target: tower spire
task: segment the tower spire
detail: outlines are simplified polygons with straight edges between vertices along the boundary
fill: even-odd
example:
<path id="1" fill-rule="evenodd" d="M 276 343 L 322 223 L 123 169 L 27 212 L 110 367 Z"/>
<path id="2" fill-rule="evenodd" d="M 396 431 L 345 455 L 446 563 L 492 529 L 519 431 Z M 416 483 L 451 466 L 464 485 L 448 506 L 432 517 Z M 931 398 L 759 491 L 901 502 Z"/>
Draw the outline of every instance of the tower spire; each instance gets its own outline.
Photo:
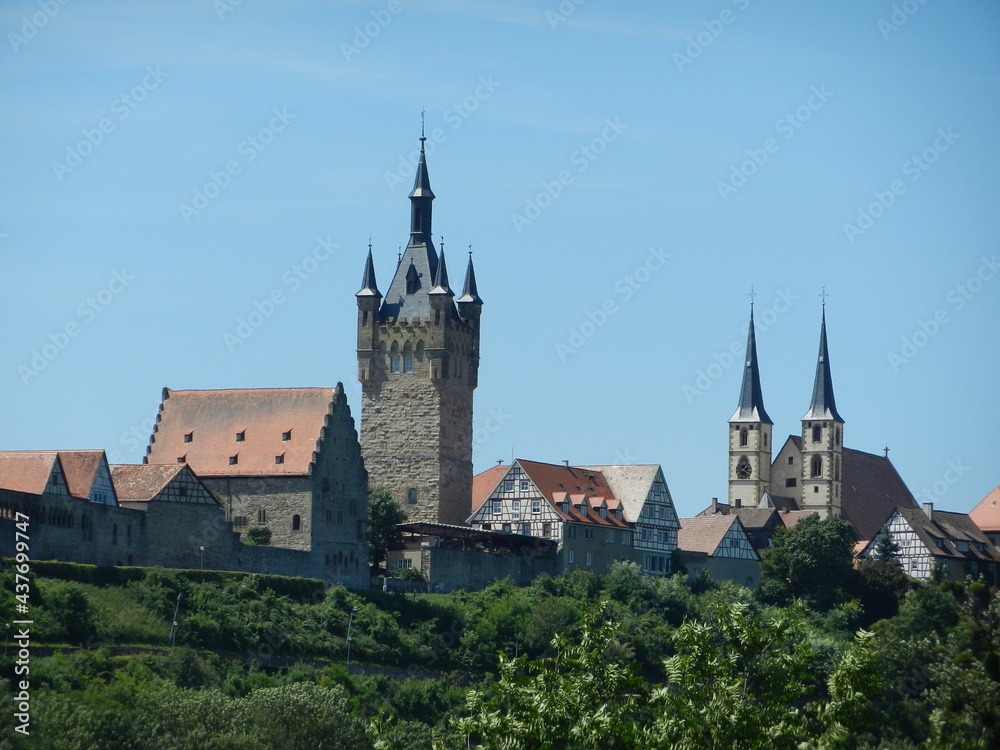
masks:
<path id="1" fill-rule="evenodd" d="M 414 186 L 409 196 L 411 203 L 411 218 L 410 245 L 419 244 L 431 245 L 432 220 L 432 202 L 435 196 L 431 188 L 426 162 L 425 146 L 426 138 L 424 134 L 423 115 L 420 142 L 420 154 L 415 176 Z"/>
<path id="2" fill-rule="evenodd" d="M 444 294 L 454 296 L 454 293 L 450 287 L 446 265 L 444 249 L 444 241 L 442 236 L 441 241 L 441 249 L 437 268 L 437 272 L 434 281 L 434 285 L 429 294 L 433 295 L 438 294 Z"/>
<path id="3" fill-rule="evenodd" d="M 745 364 L 739 404 L 730 421 L 752 421 L 767 424 L 773 424 L 764 408 L 755 341 L 755 328 L 753 312 L 753 298 L 755 294 L 751 286 L 751 307 L 746 350 Z"/>
<path id="4" fill-rule="evenodd" d="M 381 298 L 382 296 L 378 289 L 374 270 L 371 241 L 369 239 L 368 249 L 368 253 L 364 271 L 361 290 L 356 295 L 358 298 L 363 296 Z"/>
<path id="5" fill-rule="evenodd" d="M 462 296 L 458 298 L 457 302 L 462 303 L 473 303 L 482 304 L 482 300 L 479 296 L 473 263 L 471 245 L 470 246 L 468 264 L 464 283 Z"/>
<path id="6" fill-rule="evenodd" d="M 844 421 L 837 411 L 834 394 L 828 348 L 825 315 L 825 289 L 824 287 L 820 343 L 812 399 L 810 407 L 803 419 L 810 420 L 832 420 L 840 422 Z"/>

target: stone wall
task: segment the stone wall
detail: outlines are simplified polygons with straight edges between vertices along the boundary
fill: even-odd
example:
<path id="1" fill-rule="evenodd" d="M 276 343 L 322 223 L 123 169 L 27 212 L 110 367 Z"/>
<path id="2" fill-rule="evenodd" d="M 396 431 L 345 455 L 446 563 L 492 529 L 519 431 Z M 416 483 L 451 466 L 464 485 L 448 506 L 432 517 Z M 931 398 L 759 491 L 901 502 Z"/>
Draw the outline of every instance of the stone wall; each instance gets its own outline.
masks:
<path id="1" fill-rule="evenodd" d="M 398 559 L 410 559 L 412 568 L 422 571 L 427 579 L 429 591 L 446 593 L 457 589 L 474 590 L 483 588 L 494 581 L 509 578 L 517 585 L 526 587 L 536 576 L 546 573 L 550 575 L 557 575 L 557 559 L 553 556 L 539 556 L 490 553 L 478 550 L 460 550 L 437 547 L 426 547 L 416 550 L 390 551 L 387 563 L 390 569 L 396 569 Z"/>

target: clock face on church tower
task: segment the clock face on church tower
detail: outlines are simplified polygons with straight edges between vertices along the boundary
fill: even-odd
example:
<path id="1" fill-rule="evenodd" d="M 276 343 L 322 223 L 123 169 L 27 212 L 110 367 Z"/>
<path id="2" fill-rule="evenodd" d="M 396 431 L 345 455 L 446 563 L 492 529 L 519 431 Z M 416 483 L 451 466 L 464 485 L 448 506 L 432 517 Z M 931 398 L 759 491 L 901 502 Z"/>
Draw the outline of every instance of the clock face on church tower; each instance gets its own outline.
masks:
<path id="1" fill-rule="evenodd" d="M 741 458 L 736 467 L 736 474 L 739 479 L 748 479 L 752 473 L 752 469 L 750 464 L 746 457 L 741 457 Z"/>

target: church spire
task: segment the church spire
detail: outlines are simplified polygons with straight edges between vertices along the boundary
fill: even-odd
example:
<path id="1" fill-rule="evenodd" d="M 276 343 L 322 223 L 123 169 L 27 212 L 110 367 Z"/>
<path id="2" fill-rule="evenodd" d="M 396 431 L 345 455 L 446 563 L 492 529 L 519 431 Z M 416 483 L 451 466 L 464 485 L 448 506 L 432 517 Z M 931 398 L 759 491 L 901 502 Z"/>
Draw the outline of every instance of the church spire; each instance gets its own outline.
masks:
<path id="1" fill-rule="evenodd" d="M 359 297 L 364 296 L 381 298 L 382 296 L 378 289 L 374 269 L 371 243 L 369 243 L 367 258 L 364 271 L 361 290 L 355 295 Z"/>
<path id="2" fill-rule="evenodd" d="M 744 421 L 760 422 L 766 424 L 773 424 L 764 408 L 755 341 L 755 329 L 753 313 L 753 303 L 751 299 L 751 309 L 743 377 L 740 400 L 737 408 L 729 422 Z"/>
<path id="3" fill-rule="evenodd" d="M 464 284 L 462 296 L 457 301 L 461 303 L 469 302 L 482 304 L 482 299 L 479 297 L 472 257 L 472 252 L 470 248 L 469 255 L 469 259 Z"/>
<path id="4" fill-rule="evenodd" d="M 833 420 L 839 422 L 845 422 L 836 409 L 828 349 L 825 316 L 825 298 L 823 306 L 819 351 L 812 400 L 809 410 L 803 419 L 810 420 Z"/>

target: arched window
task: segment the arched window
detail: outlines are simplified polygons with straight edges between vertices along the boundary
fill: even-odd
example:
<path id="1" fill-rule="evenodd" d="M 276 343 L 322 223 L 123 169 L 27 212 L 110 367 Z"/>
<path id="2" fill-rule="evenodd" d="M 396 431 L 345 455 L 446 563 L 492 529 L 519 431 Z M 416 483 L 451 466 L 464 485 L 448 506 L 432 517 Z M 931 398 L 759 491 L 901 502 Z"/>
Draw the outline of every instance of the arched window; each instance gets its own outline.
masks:
<path id="1" fill-rule="evenodd" d="M 836 456 L 834 460 L 835 462 L 835 480 L 840 481 L 841 477 L 840 472 L 840 457 Z"/>
<path id="2" fill-rule="evenodd" d="M 416 293 L 420 287 L 419 275 L 411 261 L 411 263 L 406 275 L 406 294 L 410 295 Z"/>
<path id="3" fill-rule="evenodd" d="M 812 429 L 812 442 L 820 442 L 822 438 L 822 429 L 820 425 L 814 425 Z"/>
<path id="4" fill-rule="evenodd" d="M 745 427 L 740 432 L 740 446 L 744 447 L 748 445 L 748 431 Z"/>
<path id="5" fill-rule="evenodd" d="M 301 526 L 301 520 L 300 515 L 296 514 L 292 518 L 292 523 L 291 525 L 292 531 L 296 531 L 300 530 Z"/>
<path id="6" fill-rule="evenodd" d="M 822 458 L 817 455 L 812 457 L 811 464 L 811 477 L 820 477 L 822 474 Z"/>

